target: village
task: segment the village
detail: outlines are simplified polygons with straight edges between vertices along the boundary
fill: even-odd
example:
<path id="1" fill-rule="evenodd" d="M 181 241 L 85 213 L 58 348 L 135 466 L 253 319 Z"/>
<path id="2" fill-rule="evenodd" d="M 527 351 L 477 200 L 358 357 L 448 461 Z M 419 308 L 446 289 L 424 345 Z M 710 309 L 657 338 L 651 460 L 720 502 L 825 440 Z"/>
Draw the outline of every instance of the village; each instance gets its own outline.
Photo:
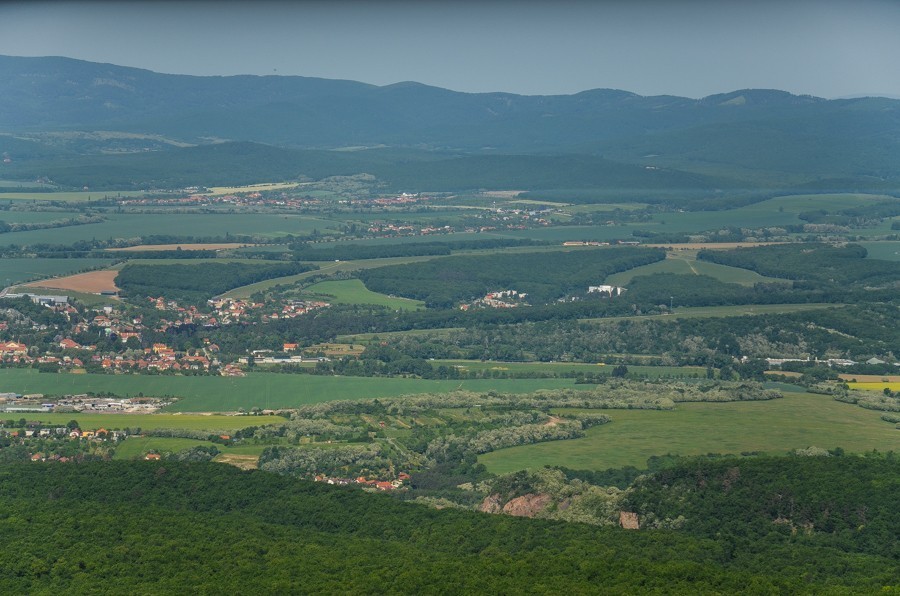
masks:
<path id="1" fill-rule="evenodd" d="M 244 376 L 244 369 L 231 362 L 221 362 L 220 347 L 208 338 L 203 338 L 202 345 L 179 352 L 166 343 L 152 340 L 190 324 L 208 329 L 237 324 L 254 324 L 298 317 L 331 306 L 327 302 L 315 300 L 289 300 L 277 303 L 225 298 L 209 299 L 207 312 L 194 306 L 181 306 L 177 302 L 160 297 L 148 299 L 147 304 L 151 311 L 126 312 L 123 308 L 109 305 L 90 307 L 70 303 L 67 296 L 49 296 L 33 294 L 6 295 L 12 299 L 30 299 L 32 303 L 45 307 L 56 324 L 31 320 L 12 308 L 0 313 L 0 366 L 33 367 L 45 372 L 55 371 L 163 374 L 213 374 L 225 376 Z M 286 344 L 286 351 L 291 351 L 292 344 Z M 30 338 L 31 344 L 26 343 L 25 337 Z M 154 311 L 161 316 L 150 316 Z"/>

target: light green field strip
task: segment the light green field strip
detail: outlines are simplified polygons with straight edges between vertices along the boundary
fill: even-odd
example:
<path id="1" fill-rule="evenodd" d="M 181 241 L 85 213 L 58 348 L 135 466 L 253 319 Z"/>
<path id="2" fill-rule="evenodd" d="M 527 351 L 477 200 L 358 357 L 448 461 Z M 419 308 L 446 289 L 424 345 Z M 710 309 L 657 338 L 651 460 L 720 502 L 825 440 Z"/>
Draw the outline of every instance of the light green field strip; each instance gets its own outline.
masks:
<path id="1" fill-rule="evenodd" d="M 367 289 L 361 280 L 351 279 L 352 280 L 329 281 L 319 282 L 303 290 L 303 295 L 320 296 L 329 302 L 337 304 L 369 304 L 388 307 L 394 310 L 416 310 L 424 308 L 424 302 L 406 298 L 397 298 L 374 292 Z"/>
<path id="2" fill-rule="evenodd" d="M 108 392 L 123 397 L 142 395 L 155 397 L 174 396 L 182 398 L 166 410 L 170 412 L 235 412 L 242 408 L 246 410 L 256 407 L 267 409 L 298 407 L 302 405 L 337 400 L 351 400 L 390 397 L 426 393 L 444 393 L 460 389 L 480 392 L 495 391 L 514 393 L 525 393 L 545 388 L 575 387 L 573 379 L 525 379 L 429 380 L 406 378 L 383 378 L 319 376 L 299 374 L 255 373 L 242 377 L 145 375 L 63 374 L 40 373 L 32 369 L 0 369 L 0 392 L 35 393 L 50 395 L 77 394 L 92 391 L 98 393 Z"/>
<path id="3" fill-rule="evenodd" d="M 687 250 L 687 254 L 676 254 L 670 253 L 665 260 L 653 263 L 615 274 L 606 278 L 605 283 L 613 285 L 626 286 L 636 277 L 658 273 L 670 273 L 682 275 L 706 275 L 723 282 L 751 286 L 757 283 L 791 283 L 787 280 L 763 276 L 751 270 L 728 266 L 695 259 L 696 252 Z"/>

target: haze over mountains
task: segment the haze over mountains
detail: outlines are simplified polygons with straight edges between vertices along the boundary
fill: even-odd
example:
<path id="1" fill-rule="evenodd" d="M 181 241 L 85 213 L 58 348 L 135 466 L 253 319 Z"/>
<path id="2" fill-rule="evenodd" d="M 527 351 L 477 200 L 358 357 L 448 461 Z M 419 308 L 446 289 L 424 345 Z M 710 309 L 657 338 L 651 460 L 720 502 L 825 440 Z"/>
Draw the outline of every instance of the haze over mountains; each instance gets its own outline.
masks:
<path id="1" fill-rule="evenodd" d="M 564 96 L 524 96 L 505 93 L 462 93 L 410 82 L 381 87 L 350 81 L 278 76 L 203 77 L 159 74 L 145 70 L 59 58 L 0 57 L 0 133 L 0 151 L 8 154 L 24 177 L 31 176 L 28 160 L 103 153 L 154 150 L 224 141 L 244 141 L 277 146 L 285 150 L 387 147 L 404 151 L 342 158 L 329 151 L 336 165 L 351 163 L 328 171 L 354 170 L 372 160 L 399 163 L 428 161 L 465 155 L 577 155 L 582 162 L 623 164 L 669 171 L 668 177 L 688 176 L 690 183 L 712 188 L 800 186 L 870 188 L 894 187 L 900 175 L 900 101 L 884 98 L 829 100 L 772 90 L 743 90 L 697 99 L 669 96 L 644 97 L 624 91 L 600 89 Z M 278 154 L 288 161 L 299 159 L 293 151 Z M 243 146 L 244 159 L 255 149 Z M 575 180 L 572 188 L 584 187 L 584 181 Z"/>

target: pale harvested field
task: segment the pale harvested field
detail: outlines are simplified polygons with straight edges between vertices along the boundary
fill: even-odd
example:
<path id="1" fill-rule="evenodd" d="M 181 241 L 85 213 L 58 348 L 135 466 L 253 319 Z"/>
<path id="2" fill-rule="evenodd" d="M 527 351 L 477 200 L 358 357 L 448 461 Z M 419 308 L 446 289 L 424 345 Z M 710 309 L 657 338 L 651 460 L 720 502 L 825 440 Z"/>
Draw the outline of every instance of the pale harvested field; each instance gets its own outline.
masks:
<path id="1" fill-rule="evenodd" d="M 26 284 L 27 287 L 42 288 L 96 294 L 103 292 L 116 292 L 120 290 L 113 281 L 120 271 L 114 270 L 101 270 L 58 278 L 38 281 Z"/>
<path id="2" fill-rule="evenodd" d="M 527 191 L 519 190 L 501 190 L 497 191 L 487 191 L 480 193 L 485 197 L 492 198 L 509 199 L 516 198 L 520 194 Z"/>
<path id="3" fill-rule="evenodd" d="M 254 244 L 240 243 L 214 243 L 210 244 L 194 243 L 184 243 L 180 244 L 141 245 L 121 248 L 106 249 L 112 251 L 130 252 L 141 251 L 153 251 L 176 250 L 180 248 L 183 250 L 211 250 L 234 249 L 250 246 L 255 246 Z"/>
<path id="4" fill-rule="evenodd" d="M 848 381 L 855 379 L 859 383 L 883 383 L 886 378 L 888 383 L 900 383 L 900 375 L 869 375 L 847 374 L 840 374 L 838 375 L 841 380 Z"/>
<path id="5" fill-rule="evenodd" d="M 210 187 L 208 192 L 203 194 L 214 196 L 243 193 L 260 192 L 278 190 L 285 190 L 299 187 L 302 183 L 262 183 L 246 186 L 224 187 Z"/>
<path id="6" fill-rule="evenodd" d="M 677 250 L 697 250 L 701 249 L 718 250 L 724 250 L 747 247 L 767 246 L 769 245 L 784 244 L 780 242 L 757 242 L 753 243 L 741 242 L 735 242 L 731 243 L 708 243 L 658 244 L 647 244 L 642 246 L 661 248 L 671 248 Z"/>

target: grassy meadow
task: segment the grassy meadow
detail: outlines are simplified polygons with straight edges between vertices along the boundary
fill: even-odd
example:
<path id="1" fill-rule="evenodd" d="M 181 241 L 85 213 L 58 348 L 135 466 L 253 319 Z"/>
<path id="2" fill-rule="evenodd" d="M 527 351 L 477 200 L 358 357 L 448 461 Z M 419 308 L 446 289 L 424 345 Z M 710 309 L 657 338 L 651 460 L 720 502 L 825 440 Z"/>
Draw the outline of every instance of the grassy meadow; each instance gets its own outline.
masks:
<path id="1" fill-rule="evenodd" d="M 84 270 L 107 266 L 114 261 L 110 259 L 82 258 L 64 258 L 60 259 L 40 258 L 2 258 L 0 262 L 0 284 L 9 285 L 21 283 L 32 280 L 67 275 Z"/>
<path id="2" fill-rule="evenodd" d="M 670 453 L 687 456 L 711 453 L 734 454 L 757 451 L 776 454 L 811 446 L 826 448 L 842 447 L 849 452 L 900 450 L 900 431 L 880 419 L 881 413 L 838 402 L 827 396 L 801 393 L 786 393 L 783 399 L 757 402 L 705 403 L 681 403 L 672 411 L 630 410 L 607 410 L 612 422 L 589 430 L 585 438 L 536 444 L 499 450 L 479 457 L 491 472 L 504 473 L 547 465 L 558 465 L 578 469 L 601 470 L 631 465 L 642 469 L 650 456 Z"/>
<path id="3" fill-rule="evenodd" d="M 879 241 L 877 242 L 862 242 L 858 243 L 866 248 L 868 253 L 867 258 L 895 261 L 900 261 L 900 241 Z"/>
<path id="4" fill-rule="evenodd" d="M 751 270 L 696 260 L 696 251 L 680 251 L 676 253 L 669 253 L 665 260 L 653 263 L 615 274 L 606 278 L 605 283 L 613 285 L 626 286 L 636 277 L 658 273 L 669 273 L 681 275 L 703 275 L 712 277 L 725 283 L 733 283 L 748 286 L 758 283 L 787 282 L 776 278 L 765 277 Z"/>
<path id="5" fill-rule="evenodd" d="M 328 281 L 320 282 L 304 289 L 303 294 L 313 297 L 320 297 L 334 304 L 369 304 L 388 307 L 394 310 L 416 310 L 424 308 L 424 303 L 417 300 L 393 297 L 371 291 L 367 289 L 361 280 L 351 279 L 352 280 Z"/>

